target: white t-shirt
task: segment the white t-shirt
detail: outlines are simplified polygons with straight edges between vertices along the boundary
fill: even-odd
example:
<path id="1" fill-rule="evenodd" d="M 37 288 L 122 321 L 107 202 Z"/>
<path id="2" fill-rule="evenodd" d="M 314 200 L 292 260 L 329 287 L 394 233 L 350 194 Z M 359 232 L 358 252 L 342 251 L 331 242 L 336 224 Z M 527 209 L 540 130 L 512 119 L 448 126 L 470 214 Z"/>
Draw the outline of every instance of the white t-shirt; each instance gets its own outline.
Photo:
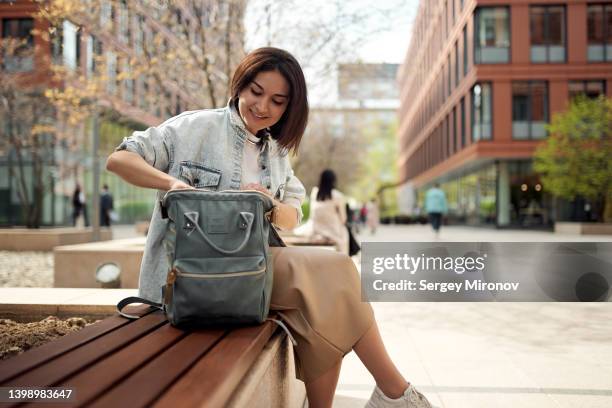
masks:
<path id="1" fill-rule="evenodd" d="M 258 142 L 261 140 L 249 132 L 246 132 L 247 138 L 245 141 L 242 162 L 242 167 L 241 188 L 250 183 L 254 183 L 261 184 L 261 170 L 258 163 L 262 145 Z"/>

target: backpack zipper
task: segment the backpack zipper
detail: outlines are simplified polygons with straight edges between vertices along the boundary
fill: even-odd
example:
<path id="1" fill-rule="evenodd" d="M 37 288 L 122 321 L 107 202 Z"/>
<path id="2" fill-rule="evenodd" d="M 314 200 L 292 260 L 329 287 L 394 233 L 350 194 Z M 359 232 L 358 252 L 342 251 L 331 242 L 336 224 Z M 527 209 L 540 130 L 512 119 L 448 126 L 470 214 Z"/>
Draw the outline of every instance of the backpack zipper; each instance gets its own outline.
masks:
<path id="1" fill-rule="evenodd" d="M 210 279 L 231 277 L 235 277 L 256 275 L 265 272 L 266 268 L 267 267 L 263 267 L 257 270 L 239 272 L 229 273 L 204 274 L 188 273 L 181 271 L 175 267 L 174 269 L 177 277 L 182 277 L 204 279 Z"/>

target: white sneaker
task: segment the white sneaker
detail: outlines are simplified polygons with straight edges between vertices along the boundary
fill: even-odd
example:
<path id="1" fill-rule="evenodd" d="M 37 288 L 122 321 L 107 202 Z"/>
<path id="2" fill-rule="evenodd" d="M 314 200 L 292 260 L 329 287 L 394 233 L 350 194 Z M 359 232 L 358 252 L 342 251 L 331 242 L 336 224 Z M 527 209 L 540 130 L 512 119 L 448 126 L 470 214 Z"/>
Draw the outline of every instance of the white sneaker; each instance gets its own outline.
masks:
<path id="1" fill-rule="evenodd" d="M 376 386 L 370 398 L 365 407 L 366 408 L 432 408 L 432 406 L 424 395 L 415 389 L 411 383 L 401 397 L 396 399 L 392 399 L 388 397 Z"/>

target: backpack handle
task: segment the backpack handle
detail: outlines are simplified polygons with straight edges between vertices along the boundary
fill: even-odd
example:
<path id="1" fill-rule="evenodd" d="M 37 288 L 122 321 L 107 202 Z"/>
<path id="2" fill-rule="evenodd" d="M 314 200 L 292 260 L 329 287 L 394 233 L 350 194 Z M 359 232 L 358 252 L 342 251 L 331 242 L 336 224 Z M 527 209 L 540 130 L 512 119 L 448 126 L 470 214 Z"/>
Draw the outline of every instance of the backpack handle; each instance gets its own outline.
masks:
<path id="1" fill-rule="evenodd" d="M 234 254 L 242 250 L 249 240 L 251 235 L 252 227 L 255 217 L 253 213 L 249 212 L 240 212 L 239 214 L 242 220 L 240 228 L 246 230 L 245 236 L 243 240 L 237 248 L 230 250 L 223 249 L 212 242 L 201 228 L 197 222 L 194 222 L 194 226 L 197 231 L 212 248 L 219 252 L 223 254 L 229 255 Z"/>

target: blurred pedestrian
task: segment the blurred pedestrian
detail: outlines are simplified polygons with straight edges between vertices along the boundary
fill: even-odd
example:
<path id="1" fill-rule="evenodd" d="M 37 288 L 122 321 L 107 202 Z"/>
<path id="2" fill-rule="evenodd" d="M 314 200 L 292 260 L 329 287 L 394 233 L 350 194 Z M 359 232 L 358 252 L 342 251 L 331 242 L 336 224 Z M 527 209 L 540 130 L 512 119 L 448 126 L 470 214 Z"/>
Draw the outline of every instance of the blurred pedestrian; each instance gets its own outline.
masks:
<path id="1" fill-rule="evenodd" d="M 349 252 L 349 256 L 353 256 L 358 254 L 361 248 L 355 237 L 355 229 L 357 224 L 355 215 L 355 211 L 353 211 L 348 203 L 346 203 L 345 208 L 346 208 L 347 220 L 346 225 L 348 232 L 349 246 L 348 244 Z"/>
<path id="2" fill-rule="evenodd" d="M 104 184 L 102 192 L 100 196 L 100 225 L 103 226 L 110 227 L 112 219 L 113 205 L 113 197 L 109 190 L 108 185 Z"/>
<path id="3" fill-rule="evenodd" d="M 359 222 L 361 226 L 365 228 L 366 223 L 367 219 L 367 203 L 364 203 L 361 208 L 359 214 Z"/>
<path id="4" fill-rule="evenodd" d="M 72 220 L 73 226 L 76 226 L 78 220 L 80 216 L 83 216 L 83 222 L 85 226 L 89 226 L 87 216 L 87 212 L 85 196 L 84 192 L 83 192 L 79 183 L 77 183 L 74 190 L 72 198 L 73 212 L 72 216 Z"/>
<path id="5" fill-rule="evenodd" d="M 377 201 L 374 197 L 367 203 L 366 222 L 371 234 L 374 235 L 379 225 L 380 219 L 379 209 Z"/>
<path id="6" fill-rule="evenodd" d="M 439 183 L 437 183 L 425 193 L 425 211 L 429 216 L 432 227 L 437 239 L 439 236 L 443 215 L 447 213 L 447 200 L 444 191 L 440 189 Z"/>
<path id="7" fill-rule="evenodd" d="M 334 242 L 336 250 L 344 254 L 349 254 L 349 234 L 346 224 L 347 220 L 346 203 L 344 196 L 340 191 L 336 189 L 336 175 L 332 170 L 328 169 L 321 172 L 319 186 L 312 189 L 311 194 L 311 216 L 313 225 L 312 227 L 314 235 L 320 235 Z"/>

